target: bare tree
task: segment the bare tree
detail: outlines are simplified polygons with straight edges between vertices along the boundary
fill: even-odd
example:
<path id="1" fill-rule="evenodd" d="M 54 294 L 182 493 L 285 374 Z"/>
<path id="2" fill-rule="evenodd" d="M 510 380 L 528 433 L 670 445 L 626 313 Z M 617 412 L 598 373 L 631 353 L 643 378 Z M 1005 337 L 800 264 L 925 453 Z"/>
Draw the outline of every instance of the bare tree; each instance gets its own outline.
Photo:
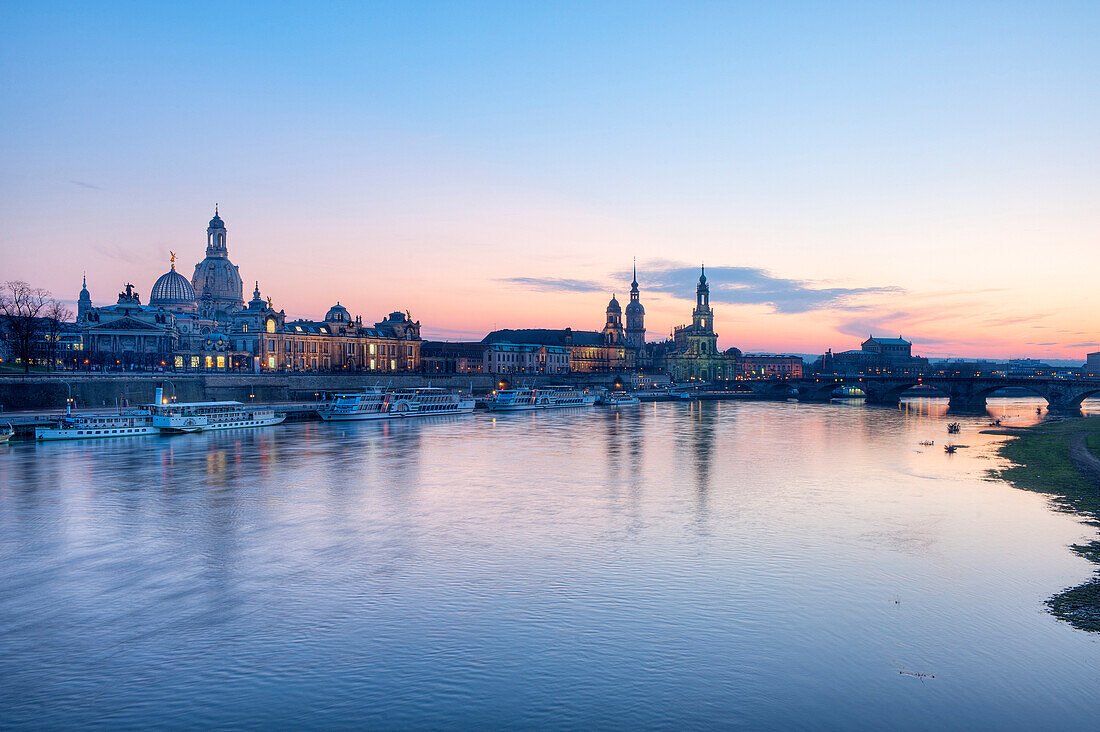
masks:
<path id="1" fill-rule="evenodd" d="M 72 317 L 72 311 L 59 301 L 50 299 L 46 304 L 42 317 L 42 329 L 45 340 L 45 356 L 48 366 L 51 370 L 56 366 L 60 353 L 60 338 L 65 329 L 65 325 Z"/>
<path id="2" fill-rule="evenodd" d="M 8 281 L 0 289 L 0 334 L 12 354 L 23 362 L 24 373 L 29 373 L 31 361 L 35 352 L 38 339 L 43 327 L 41 317 L 48 304 L 49 292 L 41 288 L 35 288 L 23 281 Z"/>

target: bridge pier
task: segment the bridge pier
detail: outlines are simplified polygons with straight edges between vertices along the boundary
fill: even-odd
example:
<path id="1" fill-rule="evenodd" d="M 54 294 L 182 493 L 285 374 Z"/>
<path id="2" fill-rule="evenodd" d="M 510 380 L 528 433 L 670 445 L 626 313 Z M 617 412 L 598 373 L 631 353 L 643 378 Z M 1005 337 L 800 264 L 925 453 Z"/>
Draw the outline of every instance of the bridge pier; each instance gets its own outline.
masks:
<path id="1" fill-rule="evenodd" d="M 974 397 L 967 395 L 949 395 L 948 409 L 952 412 L 981 412 L 986 410 L 987 404 L 984 396 L 978 397 Z"/>

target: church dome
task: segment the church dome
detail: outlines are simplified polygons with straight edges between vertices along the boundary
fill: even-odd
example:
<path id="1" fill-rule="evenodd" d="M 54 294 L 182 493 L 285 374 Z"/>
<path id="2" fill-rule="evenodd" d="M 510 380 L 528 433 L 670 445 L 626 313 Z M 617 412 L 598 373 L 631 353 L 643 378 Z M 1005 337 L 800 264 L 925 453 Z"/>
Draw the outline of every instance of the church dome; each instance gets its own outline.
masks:
<path id="1" fill-rule="evenodd" d="M 351 318 L 349 313 L 346 308 L 338 302 L 326 313 L 325 322 L 350 322 Z"/>
<path id="2" fill-rule="evenodd" d="M 610 312 L 621 312 L 621 308 L 614 294 L 608 305 L 606 309 Z"/>
<path id="3" fill-rule="evenodd" d="M 169 309 L 177 309 L 194 310 L 196 297 L 192 284 L 173 268 L 158 278 L 151 289 L 149 302 L 151 306 Z"/>
<path id="4" fill-rule="evenodd" d="M 214 228 L 225 228 L 224 223 L 219 214 L 216 207 L 216 211 L 213 217 L 209 223 L 209 227 Z"/>
<path id="5" fill-rule="evenodd" d="M 635 300 L 629 303 L 626 307 L 625 312 L 628 314 L 644 314 L 644 308 L 639 301 Z"/>

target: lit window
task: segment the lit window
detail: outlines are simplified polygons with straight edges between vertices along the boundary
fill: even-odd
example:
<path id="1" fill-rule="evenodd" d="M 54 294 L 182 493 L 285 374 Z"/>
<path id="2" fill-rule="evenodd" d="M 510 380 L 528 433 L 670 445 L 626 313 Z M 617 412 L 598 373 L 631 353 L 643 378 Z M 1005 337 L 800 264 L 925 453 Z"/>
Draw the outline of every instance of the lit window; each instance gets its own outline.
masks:
<path id="1" fill-rule="evenodd" d="M 217 367 L 220 369 L 225 367 L 225 357 L 221 355 L 218 355 L 216 361 L 217 359 Z"/>
<path id="2" fill-rule="evenodd" d="M 276 333 L 276 323 L 274 319 L 268 319 L 266 325 L 266 329 L 268 333 Z"/>
<path id="3" fill-rule="evenodd" d="M 192 356 L 190 360 L 190 368 L 199 368 L 200 360 L 198 356 Z"/>
<path id="4" fill-rule="evenodd" d="M 176 356 L 174 359 L 174 364 L 176 368 L 183 368 L 183 356 Z"/>
<path id="5" fill-rule="evenodd" d="M 372 358 L 369 362 L 369 367 L 372 371 L 376 369 L 376 360 Z M 372 344 L 371 349 L 372 354 L 374 349 L 373 345 Z"/>

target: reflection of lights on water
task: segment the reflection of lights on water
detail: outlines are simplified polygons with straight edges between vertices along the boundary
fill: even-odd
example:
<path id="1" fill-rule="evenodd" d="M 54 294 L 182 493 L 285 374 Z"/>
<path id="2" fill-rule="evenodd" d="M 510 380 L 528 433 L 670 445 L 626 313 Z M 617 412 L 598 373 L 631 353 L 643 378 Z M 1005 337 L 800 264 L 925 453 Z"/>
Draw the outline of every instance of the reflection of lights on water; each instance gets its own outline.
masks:
<path id="1" fill-rule="evenodd" d="M 224 451 L 219 450 L 207 453 L 207 473 L 211 475 L 225 471 L 226 463 L 226 456 Z"/>

